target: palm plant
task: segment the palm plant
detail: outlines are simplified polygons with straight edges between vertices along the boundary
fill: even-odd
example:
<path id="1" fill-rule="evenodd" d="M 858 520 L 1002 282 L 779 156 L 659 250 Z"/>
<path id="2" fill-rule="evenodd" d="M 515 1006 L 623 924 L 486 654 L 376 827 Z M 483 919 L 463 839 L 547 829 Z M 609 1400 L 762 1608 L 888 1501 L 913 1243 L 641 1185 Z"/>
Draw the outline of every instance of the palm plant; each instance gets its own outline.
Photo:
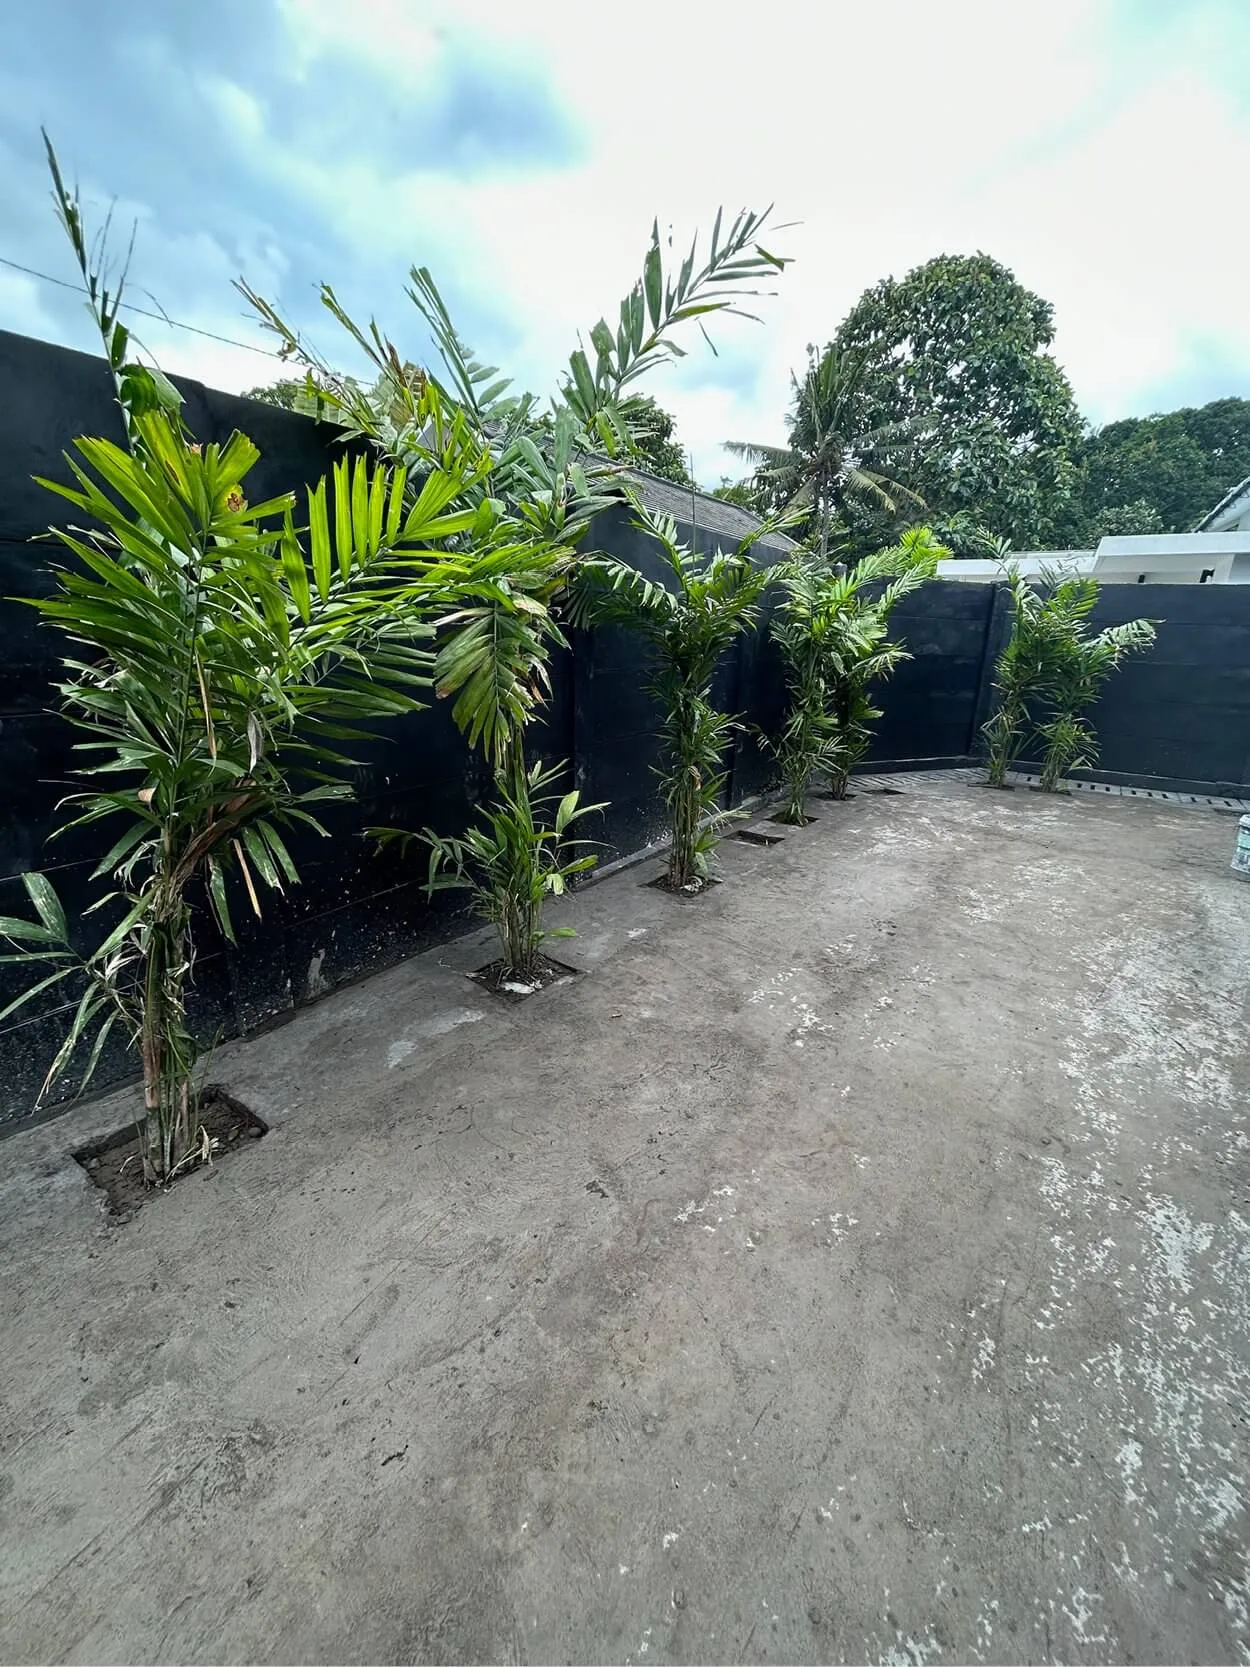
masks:
<path id="1" fill-rule="evenodd" d="M 1068 576 L 1057 583 L 1043 607 L 1051 622 L 1049 666 L 1045 689 L 1051 714 L 1038 728 L 1045 745 L 1040 782 L 1042 790 L 1055 792 L 1070 769 L 1091 766 L 1098 757 L 1097 734 L 1085 713 L 1099 696 L 1104 683 L 1129 653 L 1152 645 L 1156 635 L 1154 622 L 1141 618 L 1113 626 L 1091 637 L 1086 626 L 1100 590 L 1097 581 L 1088 576 Z"/>
<path id="2" fill-rule="evenodd" d="M 837 569 L 821 579 L 821 629 L 828 710 L 837 744 L 828 777 L 831 798 L 845 798 L 850 776 L 871 746 L 872 724 L 882 715 L 872 698 L 872 686 L 889 676 L 901 661 L 909 657 L 901 644 L 888 639 L 892 610 L 903 597 L 934 577 L 938 562 L 950 554 L 925 525 L 907 529 L 897 544 L 863 558 L 848 570 Z"/>
<path id="3" fill-rule="evenodd" d="M 816 547 L 822 562 L 827 561 L 832 527 L 851 502 L 895 514 L 910 508 L 924 508 L 922 499 L 888 472 L 884 459 L 905 452 L 915 438 L 905 423 L 872 423 L 865 413 L 866 357 L 830 343 L 820 355 L 810 346 L 808 367 L 801 381 L 792 375 L 793 399 L 788 447 L 741 441 L 726 442 L 726 450 L 757 466 L 756 483 L 774 506 L 809 509 L 814 521 Z"/>
<path id="4" fill-rule="evenodd" d="M 432 860 L 448 883 L 467 883 L 474 872 L 494 886 L 493 917 L 502 924 L 505 963 L 517 970 L 532 964 L 533 931 L 509 900 L 533 894 L 536 875 L 546 873 L 556 827 L 545 824 L 532 797 L 534 778 L 524 752 L 524 729 L 546 692 L 548 657 L 564 641 L 554 611 L 574 566 L 574 551 L 595 513 L 620 499 L 616 478 L 652 420 L 650 409 L 631 391 L 645 373 L 685 353 L 675 338 L 683 325 L 722 313 L 735 313 L 787 264 L 759 242 L 768 215 L 743 210 L 723 234 L 719 211 L 701 265 L 697 239 L 678 266 L 670 260 L 655 225 L 641 274 L 620 306 L 615 330 L 601 318 L 569 358 L 567 375 L 545 410 L 532 394 L 515 392 L 510 378 L 477 357 L 458 334 L 428 268 L 413 267 L 408 292 L 436 349 L 439 367 L 418 370 L 372 322 L 366 329 L 352 320 L 327 284 L 321 300 L 377 372 L 372 388 L 339 373 L 302 340 L 272 306 L 244 284 L 239 286 L 288 356 L 301 362 L 317 392 L 349 433 L 366 439 L 388 458 L 422 469 L 429 439 L 428 390 L 470 427 L 491 459 L 488 474 L 474 489 L 474 501 L 492 528 L 498 556 L 499 591 L 469 607 L 455 608 L 442 621 L 436 680 L 440 693 L 457 695 L 453 714 L 471 744 L 482 744 L 495 774 L 495 801 L 474 841 L 429 840 Z M 574 796 L 564 822 L 584 814 Z M 403 837 L 397 830 L 374 830 L 383 838 Z"/>
<path id="5" fill-rule="evenodd" d="M 428 892 L 450 888 L 469 888 L 478 913 L 497 927 L 501 948 L 497 983 L 528 991 L 541 979 L 543 968 L 540 949 L 547 938 L 575 936 L 571 927 L 545 928 L 542 919 L 547 898 L 564 894 L 570 881 L 594 867 L 598 859 L 594 854 L 575 855 L 591 842 L 567 837 L 569 828 L 581 817 L 603 810 L 603 805 L 581 806 L 578 793 L 552 791 L 563 773 L 560 767 L 545 770 L 537 763 L 519 781 L 503 779 L 497 784 L 496 799 L 484 812 L 484 823 L 460 837 L 444 837 L 427 828 L 419 837 L 429 850 Z M 381 838 L 407 844 L 413 836 L 393 830 L 378 830 Z"/>
<path id="6" fill-rule="evenodd" d="M 478 357 L 458 334 L 428 267 L 412 267 L 408 293 L 436 350 L 440 367 L 417 369 L 372 322 L 365 328 L 351 318 L 328 283 L 321 287 L 322 303 L 371 363 L 378 380 L 370 387 L 336 370 L 284 320 L 276 308 L 241 281 L 238 287 L 279 342 L 281 355 L 302 363 L 323 403 L 350 434 L 366 438 L 392 460 L 419 463 L 426 433 L 418 404 L 425 382 L 435 382 L 448 408 L 462 413 L 495 456 L 489 493 L 511 510 L 529 504 L 528 521 L 575 543 L 594 512 L 616 498 L 614 459 L 630 460 L 653 421 L 648 405 L 630 392 L 652 370 L 686 355 L 677 337 L 693 321 L 710 343 L 706 327 L 717 314 L 752 317 L 743 304 L 769 292 L 760 287 L 789 264 L 760 241 L 771 211 L 742 210 L 726 230 L 718 209 L 702 263 L 697 236 L 678 265 L 655 224 L 640 275 L 621 302 L 615 329 L 601 317 L 569 358 L 567 374 L 545 407 L 532 393 L 515 391 L 512 379 Z"/>
<path id="7" fill-rule="evenodd" d="M 709 863 L 729 814 L 718 808 L 727 776 L 724 755 L 737 726 L 735 718 L 715 708 L 711 684 L 724 654 L 735 638 L 755 624 L 763 595 L 774 578 L 773 570 L 753 563 L 748 552 L 753 544 L 776 529 L 778 522 L 763 522 L 730 555 L 720 551 L 706 558 L 678 540 L 675 521 L 638 507 L 633 524 L 656 541 L 666 565 L 666 584 L 651 583 L 629 564 L 601 555 L 583 563 L 572 611 L 576 623 L 613 619 L 634 627 L 646 641 L 656 664 L 650 687 L 662 706 L 662 762 L 658 771 L 672 835 L 667 875 L 668 888 L 681 893 L 701 889 L 709 876 Z"/>
<path id="8" fill-rule="evenodd" d="M 120 266 L 114 268 L 108 255 L 111 209 L 94 243 L 90 246 L 77 189 L 68 187 L 49 135 L 41 129 L 52 185 L 53 201 L 57 218 L 68 240 L 81 277 L 89 311 L 102 343 L 130 447 L 142 442 L 135 416 L 160 411 L 176 416 L 183 398 L 156 365 L 144 365 L 135 354 L 136 342 L 120 317 L 135 234 Z"/>
<path id="9" fill-rule="evenodd" d="M 787 711 L 778 736 L 759 735 L 760 742 L 778 763 L 787 796 L 778 819 L 798 826 L 806 823 L 806 797 L 812 776 L 817 773 L 833 774 L 843 766 L 843 742 L 829 709 L 828 662 L 835 617 L 824 604 L 830 574 L 810 560 L 795 562 L 776 574 L 782 589 L 782 599 L 773 617 L 771 633 L 782 655 L 787 685 Z"/>
<path id="10" fill-rule="evenodd" d="M 1010 635 L 996 662 L 994 686 L 997 694 L 997 705 L 989 720 L 982 726 L 987 758 L 987 786 L 1005 788 L 1006 777 L 1028 741 L 1031 703 L 1040 696 L 1053 660 L 1052 636 L 1054 619 L 1047 611 L 1041 594 L 1013 564 L 1005 573 L 1011 609 Z"/>
<path id="11" fill-rule="evenodd" d="M 103 439 L 80 439 L 70 465 L 76 486 L 43 482 L 99 531 L 57 534 L 81 565 L 60 571 L 56 593 L 31 603 L 75 645 L 59 690 L 94 784 L 75 796 L 74 828 L 119 823 L 92 877 L 115 884 L 96 903 L 117 918 L 99 945 L 83 955 L 49 881 L 37 873 L 24 878 L 39 920 L 0 918 L 0 932 L 21 959 L 45 960 L 53 970 L 6 1007 L 5 1014 L 69 980 L 81 990 L 72 1023 L 46 1075 L 45 1094 L 94 1030 L 82 1081 L 89 1081 L 110 1033 L 119 1025 L 141 1052 L 144 1091 L 143 1164 L 148 1181 L 166 1180 L 193 1151 L 195 1041 L 186 1023 L 186 993 L 194 957 L 190 896 L 202 885 L 223 934 L 234 940 L 227 881 L 236 874 L 257 916 L 262 887 L 279 891 L 299 878 L 283 833 L 300 824 L 321 833 L 319 804 L 349 796 L 350 749 L 372 722 L 412 710 L 432 674 L 431 618 L 467 588 L 489 592 L 492 581 L 434 547 L 472 524 L 473 512 L 451 508 L 481 470 L 477 448 L 462 430 L 449 435 L 441 463 L 409 499 L 404 470 L 344 460 L 306 496 L 306 528 L 295 528 L 293 494 L 249 506 L 242 486 L 259 453 L 238 433 L 225 445 L 188 445 L 175 418 L 158 411 L 132 413 L 133 449 L 126 451 Z"/>
<path id="12" fill-rule="evenodd" d="M 1155 638 L 1154 623 L 1141 619 L 1111 627 L 1091 637 L 1087 623 L 1098 599 L 1099 583 L 1090 576 L 1066 574 L 1054 568 L 1042 570 L 1040 589 L 1029 583 L 1014 565 L 1005 573 L 1011 604 L 1011 633 L 996 665 L 995 684 L 999 704 L 983 728 L 987 757 L 987 786 L 1004 787 L 1007 774 L 1034 734 L 1043 742 L 1042 789 L 1055 792 L 1067 771 L 1094 763 L 1098 753 L 1096 732 L 1085 715 L 1106 680 L 1129 652 L 1148 646 Z M 1049 717 L 1033 726 L 1037 711 L 1049 711 Z"/>

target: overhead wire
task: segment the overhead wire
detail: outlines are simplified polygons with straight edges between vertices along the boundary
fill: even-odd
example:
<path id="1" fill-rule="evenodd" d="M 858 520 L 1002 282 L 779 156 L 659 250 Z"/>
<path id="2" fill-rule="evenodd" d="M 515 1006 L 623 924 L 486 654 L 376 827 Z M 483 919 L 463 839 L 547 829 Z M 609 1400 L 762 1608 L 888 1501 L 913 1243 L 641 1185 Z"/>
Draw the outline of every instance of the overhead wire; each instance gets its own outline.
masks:
<path id="1" fill-rule="evenodd" d="M 125 310 L 216 342 L 245 350 L 281 361 L 283 356 L 276 351 L 251 343 L 240 341 L 168 316 L 162 312 L 144 308 L 132 302 L 123 301 L 119 304 Z M 37 270 L 0 254 L 0 264 L 29 276 L 85 296 L 89 294 L 85 287 Z"/>

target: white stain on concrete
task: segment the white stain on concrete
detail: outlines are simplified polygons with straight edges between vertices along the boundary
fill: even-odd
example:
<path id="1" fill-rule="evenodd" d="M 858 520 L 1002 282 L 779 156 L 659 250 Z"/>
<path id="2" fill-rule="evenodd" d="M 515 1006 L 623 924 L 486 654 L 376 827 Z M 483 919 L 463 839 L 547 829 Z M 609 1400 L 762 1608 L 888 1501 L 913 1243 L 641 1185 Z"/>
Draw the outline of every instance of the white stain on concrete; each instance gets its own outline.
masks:
<path id="1" fill-rule="evenodd" d="M 1141 1473 L 1143 1449 L 1141 1443 L 1130 1438 L 1122 1444 L 1115 1456 L 1122 1478 L 1126 1503 L 1133 1505 L 1139 1503 L 1141 1496 L 1137 1487 L 1137 1479 Z"/>
<path id="2" fill-rule="evenodd" d="M 929 1628 L 921 1637 L 899 1636 L 894 1644 L 890 1645 L 878 1659 L 881 1667 L 922 1667 L 942 1654 L 941 1647 Z"/>
<path id="3" fill-rule="evenodd" d="M 1194 1222 L 1174 1200 L 1148 1195 L 1145 1220 L 1153 1241 L 1148 1281 L 1155 1290 L 1165 1281 L 1185 1293 L 1191 1292 L 1195 1268 L 1202 1261 L 1212 1242 L 1214 1230 L 1211 1226 Z"/>
<path id="4" fill-rule="evenodd" d="M 987 1334 L 981 1337 L 977 1346 L 977 1352 L 972 1367 L 972 1376 L 975 1381 L 981 1381 L 993 1366 L 996 1352 L 996 1342 Z"/>
<path id="5" fill-rule="evenodd" d="M 403 1037 L 392 1043 L 388 1050 L 388 1068 L 394 1069 L 414 1053 L 421 1042 L 430 1040 L 453 1031 L 461 1026 L 481 1021 L 486 1016 L 483 1011 L 472 1008 L 459 1008 L 441 1013 L 410 1027 Z"/>
<path id="6" fill-rule="evenodd" d="M 727 1201 L 735 1196 L 736 1190 L 733 1186 L 725 1185 L 714 1189 L 700 1202 L 692 1199 L 674 1216 L 675 1223 L 686 1224 L 696 1221 L 708 1232 L 715 1232 L 728 1216 L 731 1220 L 737 1212 Z M 710 1215 L 714 1215 L 714 1222 L 702 1219 Z"/>

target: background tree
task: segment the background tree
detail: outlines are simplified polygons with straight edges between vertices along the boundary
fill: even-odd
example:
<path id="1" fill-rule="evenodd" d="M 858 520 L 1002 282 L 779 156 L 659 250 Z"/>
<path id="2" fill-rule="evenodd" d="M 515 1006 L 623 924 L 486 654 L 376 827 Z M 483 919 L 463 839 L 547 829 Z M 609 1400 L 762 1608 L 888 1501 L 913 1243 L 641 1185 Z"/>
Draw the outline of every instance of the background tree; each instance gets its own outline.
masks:
<path id="1" fill-rule="evenodd" d="M 688 468 L 685 450 L 675 437 L 675 418 L 648 395 L 635 395 L 622 402 L 623 414 L 630 427 L 636 453 L 640 466 L 665 479 L 687 486 L 695 484 Z"/>
<path id="2" fill-rule="evenodd" d="M 985 254 L 936 257 L 900 279 L 886 278 L 863 294 L 837 331 L 834 342 L 842 352 L 864 356 L 869 424 L 908 424 L 926 433 L 908 481 L 938 518 L 965 510 L 1020 548 L 1047 547 L 1072 490 L 1072 455 L 1081 438 L 1081 422 L 1068 379 L 1048 350 L 1055 334 L 1051 304 L 1021 285 L 1009 270 Z"/>
<path id="3" fill-rule="evenodd" d="M 827 558 L 832 530 L 853 505 L 893 520 L 905 509 L 923 506 L 918 494 L 892 474 L 900 457 L 905 467 L 917 426 L 908 419 L 883 418 L 873 412 L 874 396 L 866 385 L 868 355 L 831 344 L 820 353 L 810 346 L 808 367 L 801 381 L 792 375 L 793 398 L 787 447 L 740 441 L 725 442 L 730 453 L 756 465 L 755 488 L 772 509 L 810 508 L 807 529 L 823 562 Z"/>
<path id="4" fill-rule="evenodd" d="M 1068 521 L 1068 541 L 1075 545 L 1093 545 L 1101 534 L 1113 532 L 1187 532 L 1233 487 L 1250 475 L 1250 400 L 1228 397 L 1198 408 L 1186 407 L 1171 412 L 1113 422 L 1089 434 L 1078 451 L 1074 497 Z"/>
<path id="5" fill-rule="evenodd" d="M 242 396 L 277 408 L 295 411 L 301 408 L 299 402 L 305 394 L 306 382 L 301 379 L 279 379 L 269 384 L 255 386 L 243 391 Z"/>
<path id="6" fill-rule="evenodd" d="M 753 513 L 765 513 L 766 509 L 761 492 L 752 478 L 734 481 L 723 475 L 718 485 L 711 490 L 710 496 L 730 503 Z"/>
<path id="7" fill-rule="evenodd" d="M 1088 544 L 1095 547 L 1101 538 L 1111 536 L 1162 534 L 1167 530 L 1157 507 L 1145 499 L 1138 499 L 1133 502 L 1100 510 L 1093 516 L 1087 537 Z"/>

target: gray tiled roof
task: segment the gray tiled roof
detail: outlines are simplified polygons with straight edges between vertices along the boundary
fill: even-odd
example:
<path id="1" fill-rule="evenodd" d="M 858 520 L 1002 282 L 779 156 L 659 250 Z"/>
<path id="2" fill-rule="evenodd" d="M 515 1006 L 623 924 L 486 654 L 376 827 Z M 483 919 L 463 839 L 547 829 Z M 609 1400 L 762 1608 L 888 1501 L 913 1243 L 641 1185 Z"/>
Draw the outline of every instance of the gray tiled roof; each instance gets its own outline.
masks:
<path id="1" fill-rule="evenodd" d="M 730 543 L 737 544 L 760 524 L 761 517 L 700 490 L 686 487 L 641 470 L 631 469 L 622 472 L 621 478 L 633 486 L 647 508 L 661 514 L 666 514 L 687 525 L 693 523 Z M 760 541 L 761 546 L 784 550 L 794 549 L 794 541 L 782 533 L 775 533 Z"/>

